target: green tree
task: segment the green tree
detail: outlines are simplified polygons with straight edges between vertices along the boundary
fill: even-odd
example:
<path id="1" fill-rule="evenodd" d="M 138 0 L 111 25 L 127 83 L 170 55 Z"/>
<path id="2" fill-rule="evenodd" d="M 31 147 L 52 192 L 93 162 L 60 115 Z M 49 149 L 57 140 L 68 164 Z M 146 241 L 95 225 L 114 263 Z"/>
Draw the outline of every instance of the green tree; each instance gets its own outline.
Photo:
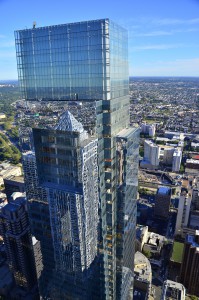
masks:
<path id="1" fill-rule="evenodd" d="M 190 299 L 193 300 L 198 300 L 198 297 L 194 295 L 190 295 Z"/>
<path id="2" fill-rule="evenodd" d="M 151 256 L 151 252 L 148 250 L 143 250 L 142 252 L 149 260 Z"/>

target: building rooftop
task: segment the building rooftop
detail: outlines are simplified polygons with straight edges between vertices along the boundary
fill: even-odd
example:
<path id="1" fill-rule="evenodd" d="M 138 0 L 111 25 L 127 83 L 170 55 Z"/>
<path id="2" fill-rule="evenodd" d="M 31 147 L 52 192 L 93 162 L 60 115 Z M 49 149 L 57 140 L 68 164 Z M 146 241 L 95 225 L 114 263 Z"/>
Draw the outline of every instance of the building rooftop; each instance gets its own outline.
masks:
<path id="1" fill-rule="evenodd" d="M 184 244 L 179 242 L 175 242 L 174 241 L 172 254 L 171 261 L 179 263 L 183 262 L 182 261 L 183 252 L 184 248 Z"/>
<path id="2" fill-rule="evenodd" d="M 195 235 L 190 235 L 189 233 L 186 237 L 186 242 L 190 243 L 193 247 L 199 248 L 199 241 L 198 243 L 199 239 L 198 240 L 197 242 L 196 240 L 196 235 L 198 239 L 199 234 L 199 230 L 196 230 L 195 233 Z"/>
<path id="3" fill-rule="evenodd" d="M 134 272 L 136 280 L 151 282 L 152 278 L 151 265 L 149 261 L 146 256 L 144 256 L 141 252 L 137 251 L 135 254 L 134 261 Z"/>
<path id="4" fill-rule="evenodd" d="M 158 188 L 157 193 L 158 194 L 166 195 L 170 195 L 171 193 L 171 189 L 168 187 L 162 186 Z"/>
<path id="5" fill-rule="evenodd" d="M 72 131 L 78 132 L 81 133 L 84 131 L 83 125 L 79 122 L 76 119 L 69 111 L 65 111 L 61 116 L 58 123 L 55 127 L 55 130 Z"/>
<path id="6" fill-rule="evenodd" d="M 148 232 L 148 226 L 141 225 L 137 225 L 136 228 L 136 239 L 141 240 L 145 232 Z"/>
<path id="7" fill-rule="evenodd" d="M 83 23 L 87 24 L 95 22 L 108 21 L 110 20 L 107 18 L 103 19 L 89 20 L 88 21 L 72 22 L 63 24 L 59 24 L 47 26 L 40 27 L 28 28 L 20 30 L 16 30 L 20 32 L 21 31 L 30 31 L 35 30 L 39 29 L 38 30 L 46 28 L 61 27 L 61 26 L 74 25 L 85 24 Z"/>
<path id="8" fill-rule="evenodd" d="M 10 176 L 5 178 L 5 180 L 12 180 L 12 181 L 24 183 L 24 177 L 22 176 L 16 176 L 12 175 Z"/>
<path id="9" fill-rule="evenodd" d="M 168 300 L 184 300 L 185 298 L 185 287 L 181 284 L 180 283 L 169 280 L 166 280 L 164 283 L 163 287 L 164 297 L 163 299 Z"/>
<path id="10" fill-rule="evenodd" d="M 187 163 L 199 164 L 199 160 L 197 159 L 187 159 L 186 162 Z"/>
<path id="11" fill-rule="evenodd" d="M 131 127 L 123 129 L 117 134 L 117 137 L 129 138 L 127 137 L 132 134 L 132 132 L 136 131 L 138 128 L 139 127 Z"/>

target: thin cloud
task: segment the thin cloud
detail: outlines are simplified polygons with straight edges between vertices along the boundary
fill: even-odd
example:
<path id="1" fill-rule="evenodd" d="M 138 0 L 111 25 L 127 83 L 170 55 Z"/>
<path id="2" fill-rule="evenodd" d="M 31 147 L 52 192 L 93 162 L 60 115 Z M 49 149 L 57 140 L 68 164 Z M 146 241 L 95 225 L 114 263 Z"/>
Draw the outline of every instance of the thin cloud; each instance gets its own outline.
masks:
<path id="1" fill-rule="evenodd" d="M 155 19 L 151 21 L 152 24 L 157 25 L 179 25 L 186 24 L 184 25 L 193 24 L 199 24 L 199 18 L 189 19 L 186 20 L 180 19 L 164 18 L 166 19 Z"/>
<path id="2" fill-rule="evenodd" d="M 154 32 L 140 33 L 135 33 L 134 36 L 137 37 L 148 37 L 163 36 L 172 35 L 172 32 L 166 31 L 152 31 Z"/>
<path id="3" fill-rule="evenodd" d="M 165 26 L 169 26 L 184 25 L 195 25 L 199 24 L 199 18 L 186 19 L 172 18 L 154 18 L 142 17 L 138 17 L 140 18 L 129 19 L 121 21 L 120 25 L 121 24 L 123 24 L 123 26 L 129 30 L 138 28 L 142 28 L 143 25 L 147 25 L 147 27 Z"/>
<path id="4" fill-rule="evenodd" d="M 155 44 L 153 45 L 147 45 L 131 47 L 130 50 L 130 51 L 134 51 L 151 50 L 164 50 L 176 48 L 180 48 L 186 46 L 182 44 Z"/>
<path id="5" fill-rule="evenodd" d="M 13 47 L 14 49 L 15 43 L 13 40 L 9 41 L 9 40 L 6 41 L 3 39 L 4 40 L 0 40 L 0 48 L 8 48 Z"/>
<path id="6" fill-rule="evenodd" d="M 171 30 L 165 31 L 161 30 L 157 31 L 145 32 L 141 32 L 137 33 L 134 31 L 130 31 L 130 35 L 134 37 L 149 37 L 164 36 L 168 36 L 175 35 L 177 33 L 181 33 L 198 32 L 199 30 L 198 26 L 197 28 L 180 29 Z"/>
<path id="7" fill-rule="evenodd" d="M 199 76 L 199 58 L 185 59 L 187 58 L 183 59 L 178 59 L 171 61 L 157 61 L 152 63 L 148 63 L 148 64 L 144 66 L 140 66 L 137 68 L 131 68 L 130 70 L 130 74 L 132 74 L 135 76 Z"/>
<path id="8" fill-rule="evenodd" d="M 0 51 L 0 59 L 6 59 L 16 57 L 16 52 L 14 51 Z"/>

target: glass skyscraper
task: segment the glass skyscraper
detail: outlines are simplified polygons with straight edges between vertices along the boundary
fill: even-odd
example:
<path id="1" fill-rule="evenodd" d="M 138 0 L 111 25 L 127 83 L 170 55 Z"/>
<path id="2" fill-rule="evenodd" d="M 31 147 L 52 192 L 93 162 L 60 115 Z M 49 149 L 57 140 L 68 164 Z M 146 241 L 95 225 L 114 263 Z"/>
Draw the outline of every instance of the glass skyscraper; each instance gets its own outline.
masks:
<path id="1" fill-rule="evenodd" d="M 26 100 L 36 100 L 40 99 L 47 100 L 70 100 L 74 99 L 89 100 L 108 100 L 120 96 L 124 96 L 128 94 L 128 79 L 127 32 L 117 25 L 107 19 L 99 20 L 36 28 L 24 30 L 15 31 L 18 73 L 21 89 Z"/>
<path id="2" fill-rule="evenodd" d="M 139 132 L 138 128 L 129 128 L 129 88 L 128 65 L 128 46 L 127 31 L 108 19 L 67 24 L 15 31 L 18 73 L 21 90 L 26 101 L 80 101 L 84 104 L 90 102 L 95 104 L 95 132 L 98 142 L 99 209 L 98 244 L 98 250 L 99 268 L 97 285 L 99 289 L 100 299 L 125 299 L 128 293 L 127 288 L 131 289 L 125 279 L 132 277 L 133 270 L 136 208 Z"/>

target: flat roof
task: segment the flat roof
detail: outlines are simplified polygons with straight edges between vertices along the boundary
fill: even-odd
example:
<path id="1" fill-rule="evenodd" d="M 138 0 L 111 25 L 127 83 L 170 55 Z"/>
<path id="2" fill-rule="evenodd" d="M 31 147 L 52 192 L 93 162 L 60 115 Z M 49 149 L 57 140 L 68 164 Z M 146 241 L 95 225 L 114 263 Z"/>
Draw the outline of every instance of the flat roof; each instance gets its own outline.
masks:
<path id="1" fill-rule="evenodd" d="M 161 194 L 168 195 L 171 193 L 171 188 L 164 186 L 162 186 L 158 188 L 157 193 L 157 194 Z"/>
<path id="2" fill-rule="evenodd" d="M 118 137 L 126 138 L 131 134 L 133 133 L 131 132 L 134 132 L 139 129 L 141 128 L 138 127 L 131 127 L 123 129 L 115 136 Z"/>
<path id="3" fill-rule="evenodd" d="M 171 260 L 172 261 L 180 263 L 182 262 L 182 259 L 184 247 L 184 243 L 176 242 L 174 242 L 173 247 L 172 255 Z"/>

